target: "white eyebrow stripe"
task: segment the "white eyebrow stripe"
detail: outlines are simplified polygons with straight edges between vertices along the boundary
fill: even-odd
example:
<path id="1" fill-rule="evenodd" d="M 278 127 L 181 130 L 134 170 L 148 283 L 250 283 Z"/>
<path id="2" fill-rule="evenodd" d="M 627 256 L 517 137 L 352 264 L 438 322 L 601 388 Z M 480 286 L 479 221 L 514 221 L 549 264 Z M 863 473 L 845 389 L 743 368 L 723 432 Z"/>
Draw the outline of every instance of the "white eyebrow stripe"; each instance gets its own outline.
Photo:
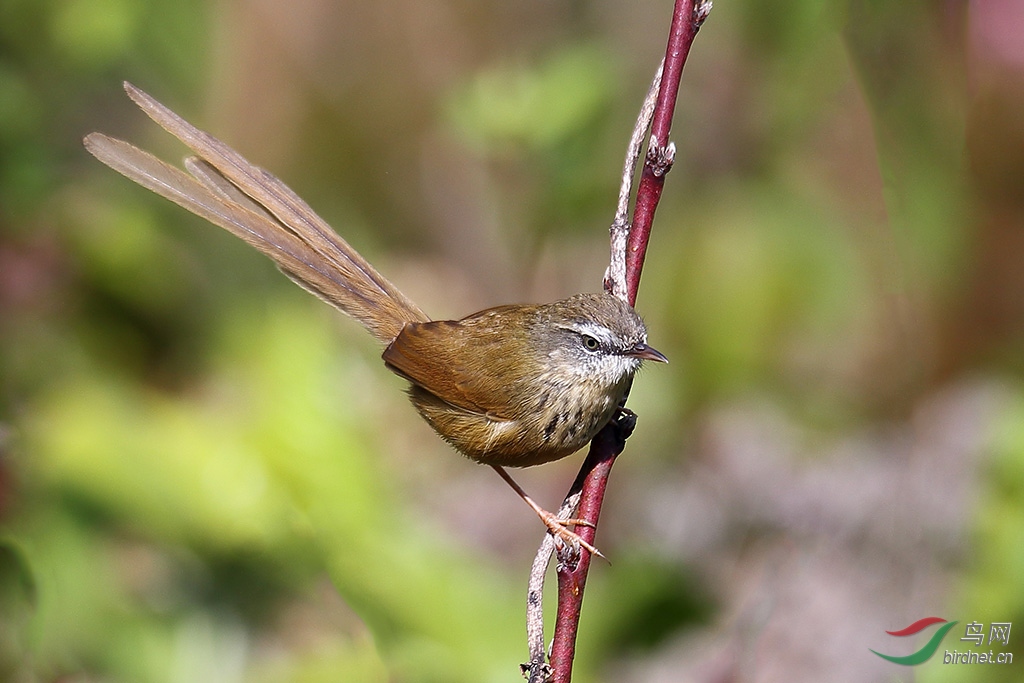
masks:
<path id="1" fill-rule="evenodd" d="M 619 345 L 613 332 L 603 325 L 589 321 L 574 321 L 564 328 L 575 333 L 592 337 L 596 339 L 602 344 L 609 347 L 615 347 Z"/>

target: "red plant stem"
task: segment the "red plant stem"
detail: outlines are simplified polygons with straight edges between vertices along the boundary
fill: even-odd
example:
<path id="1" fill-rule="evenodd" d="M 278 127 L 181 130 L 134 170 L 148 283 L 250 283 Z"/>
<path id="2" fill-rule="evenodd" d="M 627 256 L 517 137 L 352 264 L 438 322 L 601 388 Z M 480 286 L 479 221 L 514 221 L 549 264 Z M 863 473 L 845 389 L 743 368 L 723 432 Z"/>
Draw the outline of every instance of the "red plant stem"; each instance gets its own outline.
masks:
<path id="1" fill-rule="evenodd" d="M 567 683 L 571 680 L 572 664 L 575 652 L 575 642 L 585 586 L 591 560 L 591 553 L 581 552 L 576 566 L 571 568 L 561 564 L 557 567 L 558 601 L 555 630 L 549 659 L 555 683 Z M 624 446 L 624 441 L 618 438 L 615 429 L 606 428 L 597 435 L 592 442 L 590 451 L 581 470 L 583 494 L 579 505 L 578 517 L 597 525 L 610 471 L 615 459 Z M 593 543 L 596 527 L 577 527 L 577 533 L 589 543 Z"/>
<path id="2" fill-rule="evenodd" d="M 651 141 L 662 148 L 668 144 L 682 71 L 693 41 L 700 27 L 700 23 L 695 17 L 695 0 L 676 0 L 674 13 L 666 53 L 663 77 L 651 127 Z M 656 173 L 648 157 L 644 165 L 638 189 L 632 225 L 627 244 L 626 259 L 628 301 L 635 306 L 641 274 L 656 208 L 660 199 L 665 179 L 663 171 Z"/>
<path id="3" fill-rule="evenodd" d="M 703 6 L 699 19 L 694 7 L 702 0 L 676 0 L 666 53 L 664 71 L 657 105 L 653 116 L 651 134 L 653 151 L 657 154 L 667 145 L 683 67 L 693 41 L 710 5 Z M 558 566 L 558 606 L 550 659 L 553 683 L 570 683 L 582 601 L 590 564 L 590 553 L 582 552 L 575 566 Z M 586 541 L 593 543 L 611 468 L 624 443 L 615 424 L 610 424 L 595 437 L 581 473 L 584 479 L 578 517 L 596 526 L 578 527 L 577 531 Z M 626 263 L 627 290 L 630 303 L 634 305 L 654 215 L 664 184 L 664 168 L 656 173 L 651 154 L 647 155 L 639 185 L 632 226 L 627 244 Z"/>

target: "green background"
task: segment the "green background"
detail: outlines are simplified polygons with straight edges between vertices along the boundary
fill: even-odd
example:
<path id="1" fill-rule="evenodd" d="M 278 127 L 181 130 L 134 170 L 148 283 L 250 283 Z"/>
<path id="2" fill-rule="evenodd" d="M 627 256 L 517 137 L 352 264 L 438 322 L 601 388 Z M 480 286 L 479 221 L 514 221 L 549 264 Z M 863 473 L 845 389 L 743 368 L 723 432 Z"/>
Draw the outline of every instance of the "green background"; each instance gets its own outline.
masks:
<path id="1" fill-rule="evenodd" d="M 0 680 L 171 683 L 181 681 L 514 681 L 526 653 L 523 620 L 527 571 L 543 529 L 498 478 L 447 449 L 414 415 L 367 334 L 295 287 L 244 245 L 112 173 L 83 152 L 80 137 L 94 129 L 130 140 L 175 161 L 185 153 L 129 103 L 119 84 L 128 79 L 283 179 L 433 317 L 457 317 L 499 302 L 550 300 L 600 286 L 621 161 L 631 123 L 664 47 L 671 3 L 340 1 L 0 0 Z M 910 654 L 926 641 L 885 636 L 925 616 L 1024 624 L 1024 115 L 1024 15 L 1013 2 L 719 2 L 694 44 L 672 131 L 678 154 L 658 213 L 638 303 L 654 344 L 672 363 L 643 371 L 630 398 L 640 424 L 614 474 L 597 543 L 613 563 L 594 565 L 586 599 L 575 680 L 1018 681 L 1020 666 L 942 666 L 898 667 L 869 653 Z M 581 461 L 577 457 L 517 474 L 543 505 L 556 506 Z M 970 650 L 954 628 L 942 648 Z M 1016 631 L 1008 643 L 983 648 L 1018 653 Z"/>

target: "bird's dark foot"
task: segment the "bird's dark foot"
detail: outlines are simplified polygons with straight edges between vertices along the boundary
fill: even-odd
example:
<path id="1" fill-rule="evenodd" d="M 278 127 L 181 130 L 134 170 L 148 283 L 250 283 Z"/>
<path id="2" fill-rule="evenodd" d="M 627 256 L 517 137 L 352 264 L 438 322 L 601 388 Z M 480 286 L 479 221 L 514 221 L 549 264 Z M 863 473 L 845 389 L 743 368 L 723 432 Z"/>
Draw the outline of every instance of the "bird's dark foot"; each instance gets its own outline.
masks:
<path id="1" fill-rule="evenodd" d="M 625 407 L 620 407 L 614 416 L 611 422 L 616 432 L 616 436 L 619 441 L 620 445 L 624 445 L 625 442 L 633 432 L 635 428 L 637 420 L 637 414 Z"/>

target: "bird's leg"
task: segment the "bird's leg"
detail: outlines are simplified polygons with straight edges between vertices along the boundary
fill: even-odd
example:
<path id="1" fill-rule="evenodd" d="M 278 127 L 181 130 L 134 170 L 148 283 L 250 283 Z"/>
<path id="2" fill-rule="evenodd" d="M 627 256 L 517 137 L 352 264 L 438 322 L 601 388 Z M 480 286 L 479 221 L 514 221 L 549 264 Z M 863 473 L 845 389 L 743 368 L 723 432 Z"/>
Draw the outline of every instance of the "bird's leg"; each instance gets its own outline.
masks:
<path id="1" fill-rule="evenodd" d="M 607 559 L 596 547 L 586 541 L 573 531 L 566 528 L 571 525 L 595 526 L 586 520 L 576 519 L 570 519 L 562 520 L 556 515 L 542 508 L 523 490 L 501 466 L 490 465 L 502 478 L 534 511 L 552 534 L 563 541 L 570 544 L 577 543 L 592 554 Z"/>

